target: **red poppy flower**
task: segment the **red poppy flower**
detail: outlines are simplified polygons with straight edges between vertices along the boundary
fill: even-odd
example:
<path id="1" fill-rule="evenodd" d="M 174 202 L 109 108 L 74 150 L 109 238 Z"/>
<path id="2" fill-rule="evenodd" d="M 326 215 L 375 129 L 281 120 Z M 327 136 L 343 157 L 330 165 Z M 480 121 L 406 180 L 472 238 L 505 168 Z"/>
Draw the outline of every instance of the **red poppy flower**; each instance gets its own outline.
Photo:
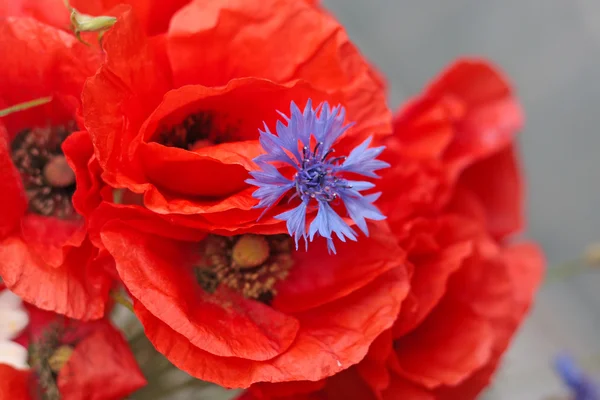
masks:
<path id="1" fill-rule="evenodd" d="M 71 168 L 84 169 L 94 151 L 87 136 L 76 132 L 78 128 L 76 111 L 84 79 L 93 74 L 99 63 L 99 55 L 69 34 L 28 18 L 7 18 L 0 23 L 0 52 L 11 55 L 0 67 L 0 109 L 31 100 L 51 96 L 53 100 L 48 104 L 6 116 L 0 122 L 0 169 L 2 173 L 1 188 L 0 241 L 0 275 L 8 287 L 24 299 L 40 308 L 79 318 L 98 318 L 103 315 L 110 282 L 103 271 L 103 261 L 96 258 L 97 253 L 86 235 L 85 223 L 77 212 L 85 201 L 80 195 L 80 202 L 72 201 L 76 178 Z M 62 147 L 71 147 L 71 157 L 65 157 Z M 76 177 L 78 181 L 86 180 L 84 171 Z"/>
<path id="2" fill-rule="evenodd" d="M 452 194 L 441 210 L 442 216 L 405 223 L 403 236 L 411 245 L 404 245 L 415 268 L 411 281 L 411 290 L 393 329 L 393 346 L 388 347 L 391 357 L 386 361 L 390 371 L 388 388 L 380 392 L 385 400 L 401 397 L 429 399 L 473 398 L 488 384 L 515 331 L 526 314 L 541 278 L 543 258 L 539 249 L 531 243 L 509 244 L 503 239 L 522 229 L 522 180 L 515 153 L 513 138 L 522 123 L 522 114 L 505 79 L 489 64 L 480 60 L 465 60 L 455 64 L 437 79 L 422 96 L 400 112 L 396 119 L 396 136 L 412 153 L 417 148 L 419 157 L 441 163 L 449 173 L 443 180 L 452 182 Z M 436 107 L 449 97 L 461 111 L 458 115 L 436 117 Z M 424 256 L 441 245 L 446 248 L 436 258 Z M 420 130 L 423 144 L 416 140 L 418 131 L 408 128 L 419 126 L 424 121 Z M 368 383 L 368 365 L 358 365 Z"/>
<path id="3" fill-rule="evenodd" d="M 29 323 L 24 333 L 15 339 L 14 347 L 22 349 L 23 355 L 17 354 L 12 356 L 12 360 L 0 360 L 0 399 L 38 399 L 43 394 L 45 398 L 58 398 L 72 400 L 94 399 L 99 400 L 117 400 L 125 397 L 146 384 L 145 380 L 130 351 L 127 343 L 121 334 L 105 320 L 86 323 L 67 319 L 25 304 L 29 319 Z M 7 306 L 20 307 L 16 301 L 17 297 L 0 288 L 0 312 L 5 311 Z M 29 365 L 15 365 L 15 357 L 26 357 Z M 20 323 L 19 315 L 15 315 L 16 319 L 7 321 Z M 3 358 L 7 350 L 3 347 Z M 13 349 L 13 354 L 21 353 Z"/>
<path id="4" fill-rule="evenodd" d="M 259 221 L 258 201 L 252 195 L 256 189 L 245 181 L 259 168 L 253 159 L 265 152 L 258 133 L 263 124 L 279 132 L 277 111 L 287 112 L 293 100 L 301 106 L 325 101 L 346 106 L 346 119 L 340 108 L 305 111 L 309 122 L 323 124 L 345 133 L 335 146 L 338 153 L 346 154 L 373 134 L 378 141 L 390 131 L 391 116 L 386 107 L 383 86 L 334 20 L 306 2 L 271 0 L 265 2 L 193 1 L 174 16 L 165 43 L 148 42 L 130 14 L 125 14 L 103 38 L 108 61 L 87 84 L 83 96 L 85 122 L 91 136 L 102 180 L 110 186 L 143 196 L 143 203 L 127 200 L 128 206 L 105 203 L 91 213 L 92 239 L 114 257 L 119 275 L 134 299 L 135 311 L 153 345 L 180 368 L 200 378 L 229 387 L 246 387 L 257 381 L 319 380 L 361 360 L 374 338 L 389 327 L 406 292 L 402 253 L 390 236 L 386 223 L 369 224 L 370 237 L 337 246 L 338 255 L 330 255 L 326 241 L 317 239 L 307 252 L 295 251 L 284 222 L 273 218 L 291 207 L 277 204 Z M 366 150 L 354 156 L 373 162 L 378 149 Z M 356 217 L 359 223 L 380 217 L 371 213 Z M 298 110 L 293 108 L 287 124 L 295 127 Z M 312 156 L 328 147 L 310 144 Z M 306 217 L 309 222 L 318 213 L 310 207 Z M 349 129 L 340 127 L 345 120 L 357 123 Z M 365 172 L 370 174 L 385 164 L 376 164 Z M 339 169 L 356 171 L 349 163 Z M 320 232 L 330 233 L 323 223 Z"/>
<path id="5" fill-rule="evenodd" d="M 515 331 L 525 316 L 541 278 L 543 258 L 538 247 L 531 243 L 513 244 L 503 239 L 521 229 L 522 189 L 512 138 L 521 123 L 519 108 L 507 83 L 494 68 L 482 60 L 462 60 L 444 72 L 424 94 L 402 109 L 396 118 L 395 134 L 389 146 L 388 159 L 402 160 L 383 173 L 381 210 L 388 214 L 393 235 L 407 254 L 410 282 L 410 289 L 392 328 L 383 333 L 373 342 L 367 355 L 360 363 L 331 378 L 318 382 L 297 382 L 293 384 L 255 384 L 243 399 L 313 400 L 326 399 L 389 400 L 402 398 L 413 399 L 473 399 L 488 385 Z M 400 216 L 389 210 L 400 203 L 405 209 Z M 397 187 L 409 189 L 408 195 L 397 191 Z M 421 186 L 421 191 L 410 189 Z"/>
<path id="6" fill-rule="evenodd" d="M 150 212 L 129 206 L 112 209 L 111 222 L 104 224 L 101 234 L 103 243 L 116 261 L 118 272 L 133 298 L 135 311 L 153 345 L 178 367 L 195 376 L 228 387 L 246 387 L 257 381 L 279 382 L 308 379 L 317 380 L 335 373 L 363 359 L 371 341 L 391 325 L 406 293 L 406 280 L 402 253 L 390 236 L 385 223 L 372 224 L 370 237 L 337 246 L 337 255 L 329 255 L 325 240 L 316 240 L 307 251 L 294 251 L 292 239 L 287 235 L 266 235 L 216 236 L 168 224 Z"/>
<path id="7" fill-rule="evenodd" d="M 263 122 L 273 128 L 280 117 L 276 111 L 288 112 L 292 100 L 302 107 L 310 97 L 315 105 L 325 101 L 346 106 L 346 120 L 356 122 L 336 147 L 338 153 L 345 154 L 369 136 L 381 137 L 391 132 L 391 117 L 385 105 L 385 95 L 381 82 L 350 42 L 340 25 L 322 11 L 306 3 L 289 0 L 247 1 L 217 1 L 195 0 L 174 14 L 165 43 L 148 42 L 128 13 L 105 35 L 104 46 L 108 61 L 86 85 L 83 95 L 85 121 L 94 145 L 103 180 L 110 185 L 143 196 L 143 205 L 175 223 L 223 234 L 240 233 L 244 231 L 278 233 L 285 231 L 284 223 L 272 218 L 276 209 L 257 222 L 262 211 L 252 208 L 259 202 L 251 196 L 255 188 L 244 182 L 257 167 L 252 160 L 264 151 L 258 139 Z"/>
<path id="8" fill-rule="evenodd" d="M 501 73 L 485 62 L 478 60 L 466 60 L 450 67 L 418 97 L 410 101 L 397 113 L 394 123 L 394 132 L 400 132 L 388 146 L 403 154 L 407 153 L 425 163 L 429 169 L 434 167 L 443 170 L 445 177 L 442 181 L 455 182 L 460 175 L 462 185 L 466 185 L 480 201 L 481 211 L 480 217 L 484 218 L 492 235 L 501 238 L 522 228 L 522 184 L 517 161 L 514 155 L 514 136 L 522 128 L 523 118 L 521 107 L 514 98 L 511 88 Z M 488 175 L 484 174 L 492 173 L 500 186 L 495 187 L 493 192 L 485 185 Z M 468 167 L 481 160 L 487 160 L 483 168 L 473 168 L 465 172 Z"/>

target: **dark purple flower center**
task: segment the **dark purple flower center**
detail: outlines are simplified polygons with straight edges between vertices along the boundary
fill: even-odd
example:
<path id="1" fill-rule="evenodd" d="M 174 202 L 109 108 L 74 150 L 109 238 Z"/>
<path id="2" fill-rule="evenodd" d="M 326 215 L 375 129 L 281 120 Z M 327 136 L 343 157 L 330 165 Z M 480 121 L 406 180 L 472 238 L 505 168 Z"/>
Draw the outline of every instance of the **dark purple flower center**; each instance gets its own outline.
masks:
<path id="1" fill-rule="evenodd" d="M 68 345 L 63 343 L 65 332 L 65 327 L 57 323 L 51 325 L 46 328 L 41 336 L 32 341 L 29 347 L 29 358 L 28 362 L 35 375 L 37 385 L 33 385 L 32 389 L 37 397 L 44 400 L 59 400 L 61 397 L 57 383 L 58 374 L 72 354 L 75 344 Z"/>
<path id="2" fill-rule="evenodd" d="M 333 148 L 322 155 L 320 151 L 323 147 L 323 143 L 317 143 L 312 151 L 307 146 L 303 147 L 302 160 L 300 167 L 294 178 L 297 193 L 303 201 L 308 201 L 314 199 L 321 201 L 331 202 L 339 197 L 339 190 L 342 188 L 347 188 L 351 187 L 347 181 L 336 176 L 335 168 L 340 166 L 339 162 L 343 162 L 346 157 L 330 157 L 334 152 Z"/>
<path id="3" fill-rule="evenodd" d="M 208 111 L 202 111 L 187 116 L 183 121 L 173 124 L 166 122 L 162 125 L 155 136 L 157 142 L 169 147 L 174 147 L 189 150 L 210 146 L 231 141 L 235 129 L 227 123 L 226 118 L 214 112 Z"/>
<path id="4" fill-rule="evenodd" d="M 268 304 L 277 293 L 275 286 L 280 281 L 285 279 L 293 265 L 293 260 L 291 255 L 292 245 L 290 237 L 286 235 L 272 235 L 268 236 L 247 234 L 229 237 L 214 235 L 209 235 L 201 244 L 201 261 L 195 267 L 196 278 L 201 287 L 208 293 L 214 293 L 221 284 L 240 293 L 245 297 L 261 301 Z"/>
<path id="5" fill-rule="evenodd" d="M 18 133 L 11 144 L 11 154 L 12 160 L 19 172 L 29 201 L 29 210 L 36 214 L 64 219 L 71 219 L 79 217 L 73 207 L 71 199 L 75 191 L 75 176 L 68 164 L 61 148 L 63 141 L 76 129 L 76 125 L 73 121 L 64 125 L 41 128 L 26 129 Z"/>

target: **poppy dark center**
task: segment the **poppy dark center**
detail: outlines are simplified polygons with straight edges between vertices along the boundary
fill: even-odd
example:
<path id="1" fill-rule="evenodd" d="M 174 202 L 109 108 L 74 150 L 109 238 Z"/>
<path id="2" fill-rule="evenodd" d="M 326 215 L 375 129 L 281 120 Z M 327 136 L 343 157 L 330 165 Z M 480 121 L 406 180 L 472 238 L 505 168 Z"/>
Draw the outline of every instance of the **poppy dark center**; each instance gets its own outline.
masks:
<path id="1" fill-rule="evenodd" d="M 75 174 L 69 166 L 62 151 L 61 146 L 65 139 L 76 129 L 76 125 L 73 121 L 65 125 L 42 128 L 26 129 L 17 134 L 11 145 L 12 160 L 19 172 L 29 201 L 29 210 L 37 214 L 65 219 L 77 218 L 71 201 L 75 188 Z"/>
<path id="2" fill-rule="evenodd" d="M 62 344 L 64 329 L 58 326 L 50 326 L 41 337 L 31 343 L 29 347 L 29 364 L 34 372 L 38 383 L 36 388 L 38 397 L 43 400 L 58 400 L 61 398 L 57 383 L 58 374 L 72 355 L 74 348 L 69 345 Z"/>
<path id="3" fill-rule="evenodd" d="M 188 150 L 194 150 L 199 148 L 206 147 L 230 141 L 233 129 L 222 116 L 212 112 L 207 112 L 203 111 L 189 115 L 182 122 L 175 124 L 163 124 L 156 134 L 156 141 L 168 147 L 175 147 Z"/>
<path id="4" fill-rule="evenodd" d="M 269 304 L 276 294 L 276 284 L 286 278 L 293 264 L 291 253 L 292 249 L 292 241 L 288 235 L 274 235 L 266 236 L 249 234 L 229 237 L 209 235 L 201 245 L 202 259 L 195 269 L 197 281 L 206 292 L 213 293 L 221 284 L 240 293 L 245 297 L 257 300 Z"/>

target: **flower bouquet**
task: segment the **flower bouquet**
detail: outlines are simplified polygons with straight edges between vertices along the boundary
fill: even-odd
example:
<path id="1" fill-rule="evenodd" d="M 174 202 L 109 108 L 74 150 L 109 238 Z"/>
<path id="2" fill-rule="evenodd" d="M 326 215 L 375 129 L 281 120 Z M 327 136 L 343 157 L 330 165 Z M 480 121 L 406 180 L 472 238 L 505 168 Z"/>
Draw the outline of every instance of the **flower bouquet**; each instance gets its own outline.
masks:
<path id="1" fill-rule="evenodd" d="M 168 398 L 310 400 L 474 399 L 489 385 L 512 338 L 527 313 L 543 273 L 543 257 L 537 245 L 515 236 L 524 228 L 522 176 L 515 139 L 523 124 L 523 112 L 507 79 L 492 63 L 480 58 L 457 59 L 396 111 L 388 109 L 385 78 L 363 57 L 340 24 L 317 0 L 132 0 L 11 0 L 0 5 L 0 110 L 0 204 L 0 399 L 159 399 Z"/>

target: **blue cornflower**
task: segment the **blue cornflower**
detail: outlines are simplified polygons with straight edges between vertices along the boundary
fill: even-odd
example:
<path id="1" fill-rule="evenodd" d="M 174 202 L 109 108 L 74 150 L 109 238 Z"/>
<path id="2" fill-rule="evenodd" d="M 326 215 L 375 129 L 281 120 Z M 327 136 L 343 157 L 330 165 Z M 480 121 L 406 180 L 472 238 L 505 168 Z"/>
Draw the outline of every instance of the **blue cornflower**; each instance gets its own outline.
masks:
<path id="1" fill-rule="evenodd" d="M 295 240 L 297 249 L 300 238 L 304 238 L 306 245 L 318 234 L 327 239 L 329 251 L 335 253 L 332 235 L 334 233 L 341 241 L 356 240 L 356 233 L 332 207 L 339 201 L 343 203 L 349 216 L 365 234 L 369 234 L 366 220 L 381 220 L 386 218 L 372 203 L 379 198 L 380 193 L 364 195 L 360 192 L 373 188 L 375 184 L 365 181 L 350 180 L 344 177 L 348 173 L 377 179 L 375 172 L 390 165 L 375 158 L 383 151 L 384 147 L 369 148 L 372 138 L 368 138 L 361 144 L 352 150 L 348 156 L 334 156 L 333 145 L 352 124 L 345 124 L 345 109 L 339 105 L 331 108 L 326 101 L 314 109 L 309 99 L 303 112 L 292 101 L 290 118 L 279 111 L 285 122 L 279 120 L 276 125 L 276 135 L 270 132 L 268 127 L 264 123 L 264 131 L 260 131 L 260 142 L 266 153 L 258 157 L 254 160 L 261 169 L 250 173 L 254 179 L 249 179 L 245 182 L 259 187 L 252 196 L 260 200 L 256 208 L 265 208 L 265 212 L 279 201 L 287 192 L 293 191 L 290 201 L 296 198 L 300 201 L 296 207 L 275 217 L 286 222 L 288 232 Z M 280 173 L 273 163 L 277 165 L 288 164 L 297 170 L 291 180 Z M 318 210 L 316 216 L 306 230 L 306 213 L 315 206 Z"/>
<path id="2" fill-rule="evenodd" d="M 554 365 L 556 371 L 564 382 L 569 388 L 573 396 L 573 400 L 600 400 L 600 389 L 595 382 L 578 367 L 571 356 L 564 354 L 560 354 L 555 358 Z"/>

